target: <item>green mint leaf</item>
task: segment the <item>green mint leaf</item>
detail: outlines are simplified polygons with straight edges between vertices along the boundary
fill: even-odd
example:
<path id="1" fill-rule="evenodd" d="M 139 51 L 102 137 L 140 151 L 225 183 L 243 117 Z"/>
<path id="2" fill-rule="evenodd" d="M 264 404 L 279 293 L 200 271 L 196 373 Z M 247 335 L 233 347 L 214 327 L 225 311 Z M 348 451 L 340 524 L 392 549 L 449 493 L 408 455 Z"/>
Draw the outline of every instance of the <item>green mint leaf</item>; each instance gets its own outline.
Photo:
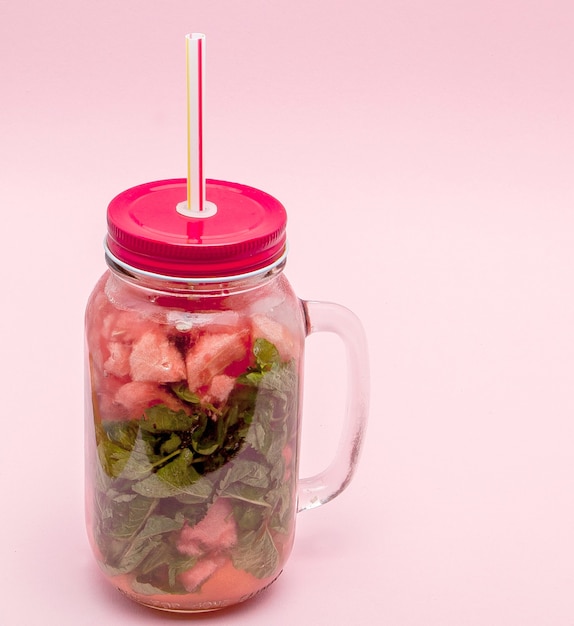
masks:
<path id="1" fill-rule="evenodd" d="M 246 443 L 264 456 L 266 455 L 272 440 L 272 436 L 270 432 L 260 421 L 257 421 L 252 424 L 247 433 L 245 439 Z"/>
<path id="2" fill-rule="evenodd" d="M 115 496 L 116 500 L 112 501 L 108 499 L 101 503 L 106 512 L 102 517 L 101 531 L 104 536 L 119 539 L 130 539 L 135 536 L 157 505 L 157 500 L 150 499 L 136 495 L 134 499 L 117 501 L 118 496 Z"/>
<path id="3" fill-rule="evenodd" d="M 179 554 L 176 549 L 169 540 L 164 540 L 159 546 L 143 560 L 138 569 L 138 575 L 140 575 L 143 580 L 148 580 L 152 577 L 145 576 L 148 574 L 159 568 L 163 568 L 169 565 L 169 564 L 174 557 L 174 553 Z"/>
<path id="4" fill-rule="evenodd" d="M 212 454 L 219 448 L 221 444 L 217 441 L 199 442 L 192 440 L 192 446 L 195 451 L 199 454 L 206 456 L 208 456 Z"/>
<path id="5" fill-rule="evenodd" d="M 268 472 L 268 468 L 258 462 L 245 459 L 236 459 L 231 465 L 219 485 L 219 489 L 223 492 L 231 485 L 239 482 L 249 486 L 267 488 L 269 484 Z"/>
<path id="6" fill-rule="evenodd" d="M 234 404 L 229 408 L 224 417 L 228 428 L 234 426 L 239 423 L 239 411 L 238 406 Z"/>
<path id="7" fill-rule="evenodd" d="M 157 471 L 156 475 L 168 484 L 179 488 L 188 486 L 198 481 L 201 477 L 191 464 L 193 457 L 193 453 L 187 448 L 182 450 L 178 457 L 166 464 Z"/>
<path id="8" fill-rule="evenodd" d="M 246 442 L 263 455 L 271 466 L 275 466 L 280 461 L 281 453 L 287 439 L 287 423 L 294 418 L 285 416 L 293 416 L 297 409 L 297 401 L 298 395 L 296 371 L 293 363 L 283 363 L 263 373 L 256 390 L 256 397 L 252 419 L 252 425 L 246 435 Z"/>
<path id="9" fill-rule="evenodd" d="M 164 589 L 161 589 L 152 585 L 153 584 L 139 582 L 136 578 L 131 584 L 132 589 L 137 593 L 143 595 L 162 595 L 166 593 Z"/>
<path id="10" fill-rule="evenodd" d="M 295 394 L 297 381 L 296 373 L 294 364 L 290 363 L 285 363 L 265 373 L 260 384 L 260 388 L 265 390 L 275 397 L 275 399 L 286 403 L 296 398 Z"/>
<path id="11" fill-rule="evenodd" d="M 188 387 L 185 383 L 175 383 L 170 386 L 172 391 L 182 400 L 188 403 L 195 404 L 200 404 L 200 397 L 196 394 L 190 391 Z"/>
<path id="12" fill-rule="evenodd" d="M 197 419 L 188 415 L 183 411 L 173 411 L 162 404 L 158 404 L 145 410 L 145 417 L 138 422 L 141 429 L 152 433 L 180 431 L 187 431 L 192 429 L 197 426 Z"/>
<path id="13" fill-rule="evenodd" d="M 130 502 L 137 498 L 137 494 L 132 493 L 126 494 L 119 492 L 115 491 L 117 490 L 110 489 L 107 493 L 108 497 L 115 503 L 121 503 Z"/>
<path id="14" fill-rule="evenodd" d="M 102 426 L 109 440 L 114 442 L 126 449 L 132 449 L 138 434 L 139 427 L 136 420 L 126 422 L 122 421 L 109 420 L 102 423 Z"/>
<path id="15" fill-rule="evenodd" d="M 137 536 L 137 540 L 142 540 L 169 532 L 181 530 L 183 523 L 183 519 L 175 519 L 162 515 L 153 515 L 148 518 L 144 526 Z"/>
<path id="16" fill-rule="evenodd" d="M 156 538 L 147 540 L 133 542 L 124 553 L 118 565 L 101 565 L 102 569 L 109 575 L 112 576 L 129 573 L 135 570 L 146 558 L 150 554 L 161 547 L 161 538 Z"/>
<path id="17" fill-rule="evenodd" d="M 165 498 L 184 495 L 194 498 L 199 502 L 203 502 L 212 495 L 213 487 L 209 479 L 200 475 L 191 464 L 193 453 L 188 449 L 184 449 L 177 457 L 143 480 L 132 486 L 133 491 L 147 497 L 158 498 Z M 187 498 L 188 504 L 191 499 Z"/>
<path id="18" fill-rule="evenodd" d="M 262 379 L 265 373 L 259 371 L 249 372 L 250 373 L 243 374 L 236 379 L 238 384 L 241 384 L 251 386 L 258 386 Z"/>
<path id="19" fill-rule="evenodd" d="M 140 437 L 136 440 L 133 448 L 129 455 L 127 461 L 124 465 L 120 474 L 121 479 L 134 480 L 140 480 L 150 474 L 156 461 L 160 458 L 155 456 L 151 447 L 147 441 Z"/>
<path id="20" fill-rule="evenodd" d="M 225 439 L 227 429 L 225 418 L 219 417 L 217 421 L 204 417 L 200 428 L 192 435 L 192 447 L 199 455 L 208 456 L 212 454 L 222 446 Z"/>
<path id="21" fill-rule="evenodd" d="M 256 359 L 258 368 L 263 371 L 269 370 L 274 366 L 280 364 L 280 356 L 276 347 L 266 339 L 262 338 L 259 338 L 255 340 L 253 347 L 253 353 Z"/>
<path id="22" fill-rule="evenodd" d="M 266 490 L 265 488 L 259 488 L 247 485 L 243 483 L 233 483 L 227 487 L 221 492 L 221 496 L 238 500 L 254 505 L 262 507 L 270 507 L 269 503 L 265 500 Z"/>
<path id="23" fill-rule="evenodd" d="M 232 559 L 234 566 L 238 569 L 242 569 L 261 579 L 273 575 L 277 570 L 279 563 L 279 553 L 268 530 L 263 528 L 263 531 L 249 531 L 242 534 L 237 545 L 232 554 Z"/>
<path id="24" fill-rule="evenodd" d="M 120 538 L 124 538 L 124 542 L 119 542 L 113 538 L 118 535 L 109 533 L 101 546 L 105 551 L 110 569 L 108 573 L 116 574 L 132 572 L 136 567 L 142 573 L 151 571 L 160 565 L 168 563 L 169 544 L 164 541 L 163 535 L 181 530 L 184 522 L 183 517 L 178 515 L 174 518 L 163 515 L 150 515 L 156 503 L 152 500 L 147 503 L 153 508 L 134 506 L 138 502 L 146 502 L 146 498 L 139 497 L 128 506 L 130 519 L 122 525 Z M 111 519 L 111 523 L 116 524 L 120 523 L 119 509 L 115 508 L 115 515 Z M 137 510 L 138 515 L 133 519 Z"/>
<path id="25" fill-rule="evenodd" d="M 121 473 L 129 458 L 131 452 L 106 438 L 103 438 L 97 446 L 97 451 L 100 464 L 107 475 L 113 478 L 117 478 Z"/>
<path id="26" fill-rule="evenodd" d="M 260 507 L 255 507 L 238 503 L 233 507 L 234 515 L 238 528 L 243 531 L 254 531 L 261 528 L 263 522 L 266 518 L 266 510 Z"/>
<path id="27" fill-rule="evenodd" d="M 289 532 L 292 521 L 292 513 L 295 502 L 293 498 L 292 491 L 287 483 L 282 483 L 277 487 L 266 494 L 266 500 L 273 508 L 273 512 L 270 519 L 269 527 L 276 532 L 285 533 Z"/>
<path id="28" fill-rule="evenodd" d="M 128 462 L 133 449 L 136 443 L 139 430 L 135 422 L 121 422 L 109 420 L 102 423 L 96 428 L 96 435 L 98 455 L 101 466 L 109 477 L 116 478 L 121 474 L 125 466 Z"/>
<path id="29" fill-rule="evenodd" d="M 182 441 L 181 437 L 176 434 L 177 433 L 172 433 L 169 438 L 161 444 L 160 448 L 160 452 L 166 455 L 172 454 L 176 450 L 180 448 Z"/>

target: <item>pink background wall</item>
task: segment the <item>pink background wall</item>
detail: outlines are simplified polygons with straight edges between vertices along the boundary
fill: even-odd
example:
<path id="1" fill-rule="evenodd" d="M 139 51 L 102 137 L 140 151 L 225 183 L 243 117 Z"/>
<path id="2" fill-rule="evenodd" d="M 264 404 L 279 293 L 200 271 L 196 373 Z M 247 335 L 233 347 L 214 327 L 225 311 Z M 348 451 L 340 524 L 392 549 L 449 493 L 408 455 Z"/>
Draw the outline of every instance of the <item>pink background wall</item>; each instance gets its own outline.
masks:
<path id="1" fill-rule="evenodd" d="M 392 626 L 572 626 L 574 622 L 574 350 L 574 4 L 569 0 L 184 0 L 21 0 L 0 2 L 0 193 L 3 215 L 2 391 L 0 623 L 9 626 L 132 624 L 166 624 L 181 620 L 133 606 L 100 580 L 84 537 L 82 494 L 82 322 L 84 302 L 104 266 L 102 250 L 107 202 L 119 191 L 144 181 L 185 175 L 184 34 L 195 30 L 208 34 L 207 174 L 252 185 L 277 196 L 288 207 L 291 251 L 287 274 L 301 297 L 339 301 L 362 317 L 370 340 L 373 389 L 370 425 L 358 475 L 348 491 L 324 508 L 300 515 L 295 550 L 281 579 L 266 594 L 233 612 L 200 618 L 220 624 L 380 624 Z M 341 398 L 333 393 L 343 374 L 338 344 L 315 337 L 310 343 L 302 471 L 321 470 L 335 445 Z"/>

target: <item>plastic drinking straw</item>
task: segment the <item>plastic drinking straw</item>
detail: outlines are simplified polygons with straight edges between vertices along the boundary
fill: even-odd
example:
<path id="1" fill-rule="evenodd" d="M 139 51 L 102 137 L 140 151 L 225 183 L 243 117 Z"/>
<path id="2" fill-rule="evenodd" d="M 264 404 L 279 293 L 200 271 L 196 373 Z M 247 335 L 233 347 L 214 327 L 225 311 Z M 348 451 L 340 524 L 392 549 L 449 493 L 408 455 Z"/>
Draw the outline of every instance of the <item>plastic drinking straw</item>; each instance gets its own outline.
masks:
<path id="1" fill-rule="evenodd" d="M 187 202 L 178 204 L 177 211 L 185 215 L 197 217 L 208 217 L 216 212 L 215 204 L 205 201 L 205 177 L 203 161 L 203 105 L 205 54 L 205 35 L 200 33 L 186 34 L 186 65 L 187 87 Z"/>

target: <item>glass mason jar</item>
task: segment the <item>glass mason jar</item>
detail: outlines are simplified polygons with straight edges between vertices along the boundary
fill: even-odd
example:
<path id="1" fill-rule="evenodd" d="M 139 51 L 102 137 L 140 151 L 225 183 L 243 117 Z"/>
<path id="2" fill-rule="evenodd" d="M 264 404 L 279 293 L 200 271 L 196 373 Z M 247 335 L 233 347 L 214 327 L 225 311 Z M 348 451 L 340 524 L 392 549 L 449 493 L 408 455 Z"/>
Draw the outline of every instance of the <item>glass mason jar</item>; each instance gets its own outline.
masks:
<path id="1" fill-rule="evenodd" d="M 365 339 L 359 320 L 346 308 L 334 304 L 299 301 L 283 273 L 286 256 L 284 208 L 274 199 L 252 187 L 208 180 L 207 197 L 217 206 L 216 215 L 196 217 L 174 210 L 185 195 L 185 182 L 179 179 L 146 184 L 122 193 L 109 204 L 106 260 L 109 268 L 94 288 L 86 309 L 86 519 L 91 548 L 107 580 L 133 600 L 163 610 L 191 612 L 222 608 L 250 598 L 268 586 L 280 575 L 293 545 L 296 512 L 328 502 L 347 486 L 355 467 L 367 413 L 368 376 Z M 305 337 L 316 330 L 339 333 L 347 348 L 349 381 L 347 413 L 337 455 L 329 468 L 313 478 L 298 479 L 302 368 Z"/>

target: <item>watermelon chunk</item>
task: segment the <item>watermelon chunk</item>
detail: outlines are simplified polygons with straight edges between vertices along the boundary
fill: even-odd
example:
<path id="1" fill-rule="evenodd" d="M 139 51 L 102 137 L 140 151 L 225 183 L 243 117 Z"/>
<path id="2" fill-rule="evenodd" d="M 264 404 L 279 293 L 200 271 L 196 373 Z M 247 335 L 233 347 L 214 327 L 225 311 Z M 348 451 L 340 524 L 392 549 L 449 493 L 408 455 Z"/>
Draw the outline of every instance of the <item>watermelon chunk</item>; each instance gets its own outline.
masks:
<path id="1" fill-rule="evenodd" d="M 123 381 L 113 376 L 100 376 L 94 375 L 92 379 L 92 385 L 97 406 L 96 410 L 101 420 L 117 420 L 128 419 L 128 415 L 125 407 L 117 403 L 115 399 L 116 395 L 124 385 Z"/>
<path id="2" fill-rule="evenodd" d="M 127 344 L 112 341 L 108 343 L 109 356 L 103 366 L 104 372 L 121 378 L 130 374 L 130 366 L 129 359 L 131 351 L 131 347 Z"/>
<path id="3" fill-rule="evenodd" d="M 150 330 L 142 335 L 133 345 L 129 359 L 130 373 L 133 381 L 142 381 L 163 383 L 180 381 L 186 378 L 186 369 L 182 355 L 176 347 L 172 345 L 164 334 L 156 330 Z"/>
<path id="4" fill-rule="evenodd" d="M 103 320 L 102 327 L 102 335 L 109 341 L 113 341 L 130 344 L 137 340 L 142 334 L 148 331 L 157 329 L 157 325 L 151 321 L 142 317 L 138 312 L 126 310 L 114 310 Z"/>
<path id="5" fill-rule="evenodd" d="M 186 358 L 186 367 L 189 390 L 195 391 L 208 384 L 216 376 L 224 373 L 227 367 L 233 363 L 244 359 L 247 353 L 247 347 L 245 341 L 249 331 L 245 330 L 238 333 L 227 333 L 205 334 L 201 336 L 197 342 L 189 352 Z"/>
<path id="6" fill-rule="evenodd" d="M 220 556 L 212 558 L 204 558 L 197 563 L 190 569 L 185 571 L 178 576 L 180 581 L 188 592 L 192 592 L 196 590 L 221 567 L 226 563 L 226 559 Z"/>
<path id="7" fill-rule="evenodd" d="M 219 498 L 212 504 L 204 518 L 194 526 L 184 525 L 181 531 L 177 544 L 178 549 L 181 553 L 191 556 L 198 556 L 212 550 L 226 549 L 234 546 L 237 542 L 237 528 L 235 523 L 231 504 L 225 498 Z"/>
<path id="8" fill-rule="evenodd" d="M 133 381 L 123 384 L 116 392 L 114 399 L 115 404 L 121 406 L 129 419 L 139 419 L 147 408 L 159 404 L 163 404 L 170 409 L 175 411 L 186 410 L 184 404 L 167 391 L 156 384 L 152 382 Z"/>
<path id="9" fill-rule="evenodd" d="M 235 385 L 235 379 L 231 376 L 225 374 L 221 374 L 213 377 L 207 392 L 203 398 L 205 402 L 213 404 L 224 404 Z"/>

